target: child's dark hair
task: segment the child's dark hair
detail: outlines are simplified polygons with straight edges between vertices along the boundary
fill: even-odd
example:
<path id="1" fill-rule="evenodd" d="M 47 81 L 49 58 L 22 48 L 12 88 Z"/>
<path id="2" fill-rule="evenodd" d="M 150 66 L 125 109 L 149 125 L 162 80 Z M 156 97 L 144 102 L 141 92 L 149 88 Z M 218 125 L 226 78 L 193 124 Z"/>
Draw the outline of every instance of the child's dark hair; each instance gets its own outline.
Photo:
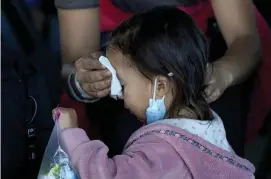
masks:
<path id="1" fill-rule="evenodd" d="M 114 48 L 121 51 L 139 70 L 144 75 L 150 79 L 155 75 L 162 75 L 168 77 L 176 86 L 175 99 L 170 109 L 169 117 L 176 115 L 176 111 L 187 109 L 195 115 L 201 120 L 212 120 L 212 115 L 208 104 L 204 98 L 204 80 L 206 72 L 208 60 L 208 48 L 206 40 L 203 33 L 198 28 L 189 15 L 173 7 L 158 7 L 146 12 L 137 14 L 120 24 L 112 33 L 111 39 L 109 43 L 109 48 Z M 168 76 L 169 72 L 173 74 L 173 76 Z"/>

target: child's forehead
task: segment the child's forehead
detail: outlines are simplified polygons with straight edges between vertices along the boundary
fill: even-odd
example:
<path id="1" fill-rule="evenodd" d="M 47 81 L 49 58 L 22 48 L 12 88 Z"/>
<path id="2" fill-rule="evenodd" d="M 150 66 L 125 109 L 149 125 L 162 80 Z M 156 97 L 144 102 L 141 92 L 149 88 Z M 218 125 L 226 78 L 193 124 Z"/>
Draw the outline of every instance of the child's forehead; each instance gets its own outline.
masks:
<path id="1" fill-rule="evenodd" d="M 106 55 L 109 60 L 113 66 L 116 66 L 129 67 L 129 60 L 126 56 L 121 53 L 121 51 L 113 49 L 108 50 L 106 51 Z"/>

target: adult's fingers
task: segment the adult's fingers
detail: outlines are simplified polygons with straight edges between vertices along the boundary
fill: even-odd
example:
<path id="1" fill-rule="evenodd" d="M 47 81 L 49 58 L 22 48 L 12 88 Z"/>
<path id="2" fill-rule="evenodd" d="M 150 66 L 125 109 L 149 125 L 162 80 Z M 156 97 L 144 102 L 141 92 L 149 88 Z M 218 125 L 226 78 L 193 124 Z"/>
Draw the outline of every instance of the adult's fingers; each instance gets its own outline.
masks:
<path id="1" fill-rule="evenodd" d="M 104 80 L 105 79 L 111 77 L 111 72 L 106 69 L 102 70 L 88 71 L 86 71 L 76 73 L 76 77 L 77 81 L 81 84 L 86 83 L 92 83 Z"/>
<path id="2" fill-rule="evenodd" d="M 93 53 L 92 54 L 91 52 L 90 57 L 94 59 L 97 59 L 103 54 L 99 51 Z"/>
<path id="3" fill-rule="evenodd" d="M 214 89 L 211 93 L 210 95 L 206 96 L 206 101 L 209 103 L 211 103 L 215 101 L 220 97 L 221 93 L 219 89 Z"/>
<path id="4" fill-rule="evenodd" d="M 207 86 L 208 82 L 209 84 L 212 79 L 214 77 L 212 76 L 214 71 L 214 69 L 212 65 L 213 64 L 207 64 L 207 66 L 205 78 L 205 83 Z"/>
<path id="5" fill-rule="evenodd" d="M 207 97 L 211 95 L 215 89 L 213 86 L 214 85 L 207 85 L 205 89 L 204 90 L 205 96 Z"/>
<path id="6" fill-rule="evenodd" d="M 110 89 L 109 87 L 108 89 L 106 89 L 99 91 L 95 91 L 89 92 L 89 95 L 99 98 L 102 98 L 108 95 L 109 95 Z"/>
<path id="7" fill-rule="evenodd" d="M 215 90 L 214 86 L 212 85 L 207 85 L 204 91 L 204 96 L 206 100 L 208 103 L 212 101 L 212 95 Z"/>
<path id="8" fill-rule="evenodd" d="M 83 90 L 89 93 L 90 92 L 95 92 L 104 90 L 110 88 L 111 84 L 111 79 L 107 79 L 107 80 L 100 81 L 93 83 L 84 83 L 81 85 Z"/>
<path id="9" fill-rule="evenodd" d="M 99 59 L 95 59 L 92 57 L 83 57 L 85 58 L 81 58 L 75 62 L 75 67 L 77 72 L 84 70 L 96 70 L 105 69 L 105 67 L 97 60 Z"/>

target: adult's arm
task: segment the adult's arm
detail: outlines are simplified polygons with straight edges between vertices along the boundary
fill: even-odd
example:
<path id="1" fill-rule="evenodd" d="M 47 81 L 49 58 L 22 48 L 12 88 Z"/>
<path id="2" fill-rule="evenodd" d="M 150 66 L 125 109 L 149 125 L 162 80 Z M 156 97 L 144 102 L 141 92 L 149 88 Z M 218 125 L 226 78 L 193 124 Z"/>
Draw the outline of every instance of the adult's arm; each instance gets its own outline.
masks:
<path id="1" fill-rule="evenodd" d="M 229 78 L 230 84 L 233 85 L 240 83 L 246 79 L 253 71 L 259 62 L 260 60 L 261 51 L 259 39 L 256 24 L 254 13 L 252 0 L 211 0 L 212 5 L 218 24 L 227 44 L 228 48 L 225 55 L 218 63 L 223 64 L 223 67 L 227 69 L 230 73 Z"/>
<path id="2" fill-rule="evenodd" d="M 99 11 L 99 0 L 72 0 L 74 1 L 66 0 L 55 0 L 55 4 L 58 10 L 58 14 L 60 31 L 60 38 L 62 58 L 64 62 L 74 62 L 81 57 L 85 56 L 99 49 L 100 39 L 100 34 Z"/>
<path id="3" fill-rule="evenodd" d="M 74 67 L 73 63 L 81 57 L 87 56 L 89 54 L 98 50 L 99 50 L 100 40 L 100 29 L 99 4 L 99 0 L 55 0 L 55 5 L 58 10 L 58 14 L 60 31 L 60 41 L 62 57 L 62 60 L 64 63 L 62 70 L 62 76 L 68 79 L 68 87 L 73 97 L 79 101 L 84 102 L 92 102 L 97 100 L 89 100 L 90 96 L 83 92 L 79 84 L 80 83 L 76 83 L 74 72 Z M 76 91 L 80 91 L 80 94 L 76 94 Z M 87 96 L 87 99 L 83 99 Z"/>

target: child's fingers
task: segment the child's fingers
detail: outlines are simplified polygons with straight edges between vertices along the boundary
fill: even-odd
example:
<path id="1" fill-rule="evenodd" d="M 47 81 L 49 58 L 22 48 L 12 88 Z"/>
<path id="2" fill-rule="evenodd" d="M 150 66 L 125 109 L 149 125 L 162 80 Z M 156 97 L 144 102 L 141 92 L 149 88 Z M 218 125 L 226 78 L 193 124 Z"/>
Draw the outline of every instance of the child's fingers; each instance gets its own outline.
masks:
<path id="1" fill-rule="evenodd" d="M 66 108 L 62 107 L 58 107 L 54 109 L 53 108 L 53 113 L 55 113 L 55 115 L 58 110 L 60 113 L 73 113 L 76 111 L 72 108 Z"/>
<path id="2" fill-rule="evenodd" d="M 77 120 L 77 115 L 75 110 L 71 108 L 67 108 L 59 107 L 54 109 L 53 109 L 52 113 L 53 117 L 53 119 L 58 120 L 60 128 L 60 129 L 71 128 L 78 127 Z"/>
<path id="3" fill-rule="evenodd" d="M 60 117 L 59 120 L 63 119 L 61 118 L 65 119 L 68 119 L 77 120 L 77 115 L 76 111 L 72 108 L 66 108 L 60 107 L 56 109 L 58 113 L 59 112 L 60 113 Z"/>
<path id="4" fill-rule="evenodd" d="M 52 117 L 54 120 L 56 115 L 57 109 L 57 108 L 56 108 L 52 110 Z"/>
<path id="5" fill-rule="evenodd" d="M 53 119 L 58 119 L 60 118 L 60 114 L 64 114 L 63 115 L 65 114 L 67 116 L 74 116 L 76 113 L 74 109 L 70 108 L 56 107 L 58 108 L 53 109 L 52 114 Z"/>

